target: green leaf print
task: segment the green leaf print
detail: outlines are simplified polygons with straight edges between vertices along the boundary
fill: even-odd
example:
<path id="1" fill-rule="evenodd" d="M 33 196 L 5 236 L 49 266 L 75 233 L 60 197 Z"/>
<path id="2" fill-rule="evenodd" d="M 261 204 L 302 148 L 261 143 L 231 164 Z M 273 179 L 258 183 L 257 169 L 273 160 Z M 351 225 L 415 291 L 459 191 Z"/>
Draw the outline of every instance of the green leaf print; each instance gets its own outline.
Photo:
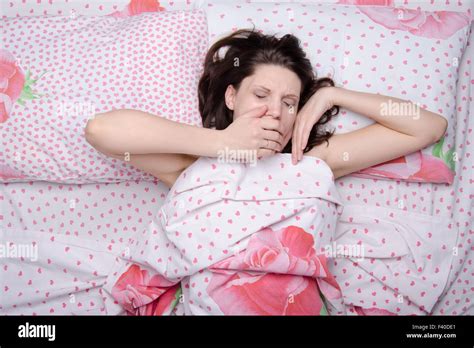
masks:
<path id="1" fill-rule="evenodd" d="M 319 292 L 322 307 L 321 308 L 319 316 L 320 315 L 325 315 L 327 316 L 328 314 L 325 302 L 326 301 L 325 297 L 321 291 L 321 290 L 318 285 L 318 294 Z"/>
<path id="2" fill-rule="evenodd" d="M 170 305 L 171 312 L 174 309 L 177 303 L 178 302 L 182 292 L 181 286 L 180 285 L 175 294 L 175 298 L 171 304 Z"/>
<path id="3" fill-rule="evenodd" d="M 320 313 L 320 315 L 328 315 L 326 307 L 323 301 L 322 303 L 322 307 Z"/>
<path id="4" fill-rule="evenodd" d="M 25 77 L 25 83 L 23 87 L 22 91 L 17 101 L 20 105 L 25 106 L 25 102 L 29 100 L 38 99 L 44 95 L 40 94 L 39 94 L 33 90 L 32 86 L 48 71 L 44 71 L 37 79 L 32 79 L 30 78 L 31 74 L 30 71 L 27 71 Z"/>
<path id="5" fill-rule="evenodd" d="M 453 171 L 455 171 L 455 162 L 453 158 L 454 150 L 454 148 L 449 149 L 446 153 L 443 153 L 442 148 L 443 148 L 444 140 L 444 136 L 442 139 L 437 142 L 432 151 L 432 155 L 439 158 L 444 161 L 447 166 Z"/>
<path id="6" fill-rule="evenodd" d="M 432 155 L 436 157 L 441 158 L 441 156 L 440 154 L 442 150 L 442 148 L 444 141 L 444 136 L 442 139 L 437 142 L 433 149 L 432 154 Z"/>

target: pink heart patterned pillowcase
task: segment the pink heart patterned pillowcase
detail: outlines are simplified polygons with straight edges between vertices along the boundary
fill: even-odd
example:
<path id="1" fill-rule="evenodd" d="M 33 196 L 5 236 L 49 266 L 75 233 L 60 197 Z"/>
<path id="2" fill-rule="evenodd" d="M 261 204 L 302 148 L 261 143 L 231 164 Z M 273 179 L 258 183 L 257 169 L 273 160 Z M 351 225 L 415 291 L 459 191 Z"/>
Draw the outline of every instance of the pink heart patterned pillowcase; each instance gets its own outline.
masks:
<path id="1" fill-rule="evenodd" d="M 202 126 L 198 106 L 197 87 L 208 43 L 207 20 L 203 10 L 144 13 L 132 17 L 116 16 L 76 17 L 60 16 L 20 17 L 3 19 L 0 30 L 4 39 L 0 48 L 0 180 L 4 182 L 38 180 L 69 183 L 114 182 L 128 180 L 156 180 L 154 177 L 122 161 L 105 156 L 90 146 L 84 138 L 84 129 L 89 118 L 95 114 L 121 108 L 143 110 L 175 121 Z"/>
<path id="2" fill-rule="evenodd" d="M 369 93 L 378 93 L 419 103 L 419 106 L 440 114 L 448 120 L 448 127 L 445 137 L 436 144 L 411 154 L 353 173 L 355 176 L 423 182 L 452 183 L 454 178 L 456 157 L 454 151 L 456 128 L 456 92 L 459 67 L 466 61 L 464 53 L 469 35 L 471 18 L 469 14 L 446 11 L 433 12 L 383 6 L 347 6 L 343 4 L 312 3 L 308 0 L 299 0 L 292 3 L 272 3 L 260 1 L 240 1 L 206 0 L 202 5 L 208 15 L 210 43 L 239 28 L 257 28 L 266 33 L 293 34 L 299 38 L 319 77 L 330 76 L 338 86 Z M 369 126 L 374 121 L 343 108 L 340 114 L 328 123 L 328 130 L 335 129 L 336 135 Z M 341 1 L 354 4 L 368 2 L 353 0 Z"/>

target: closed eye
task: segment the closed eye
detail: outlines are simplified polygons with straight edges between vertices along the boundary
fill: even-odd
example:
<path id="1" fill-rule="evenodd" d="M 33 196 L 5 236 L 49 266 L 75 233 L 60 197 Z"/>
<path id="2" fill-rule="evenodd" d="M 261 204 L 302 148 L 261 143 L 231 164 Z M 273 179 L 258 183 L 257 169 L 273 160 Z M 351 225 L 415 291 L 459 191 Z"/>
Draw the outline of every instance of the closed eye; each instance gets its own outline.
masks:
<path id="1" fill-rule="evenodd" d="M 293 106 L 294 108 L 294 105 L 293 104 L 289 104 L 285 102 L 285 106 L 286 104 L 288 108 L 289 107 Z M 262 96 L 256 95 L 257 98 L 262 99 L 266 97 L 264 96 Z"/>

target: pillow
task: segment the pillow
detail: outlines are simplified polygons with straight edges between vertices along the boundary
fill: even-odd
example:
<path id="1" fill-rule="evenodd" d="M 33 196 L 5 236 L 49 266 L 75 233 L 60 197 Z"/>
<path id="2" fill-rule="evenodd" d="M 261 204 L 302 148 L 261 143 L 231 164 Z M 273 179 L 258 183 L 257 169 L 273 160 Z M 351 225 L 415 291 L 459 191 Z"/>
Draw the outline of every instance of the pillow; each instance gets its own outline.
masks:
<path id="1" fill-rule="evenodd" d="M 393 179 L 419 182 L 452 183 L 455 173 L 456 154 L 454 153 L 455 133 L 456 80 L 470 30 L 470 15 L 462 13 L 445 11 L 433 12 L 378 6 L 349 6 L 337 4 L 324 4 L 245 2 L 229 3 L 209 0 L 202 3 L 202 8 L 206 9 L 209 25 L 210 44 L 233 31 L 242 28 L 252 28 L 254 23 L 257 29 L 266 33 L 283 35 L 290 32 L 299 38 L 319 77 L 327 76 L 332 77 L 337 85 L 346 88 L 371 93 L 377 93 L 411 101 L 428 110 L 440 114 L 448 120 L 447 134 L 438 143 L 416 152 L 360 171 L 353 174 L 361 177 Z M 375 121 L 341 108 L 341 113 L 327 124 L 329 130 L 335 129 L 336 134 L 344 133 L 368 126 Z M 395 110 L 386 108 L 391 112 Z"/>
<path id="2" fill-rule="evenodd" d="M 0 180 L 5 182 L 39 180 L 67 183 L 114 182 L 129 180 L 158 180 L 126 162 L 105 156 L 86 143 L 84 132 L 88 119 L 95 114 L 121 108 L 136 109 L 192 125 L 202 125 L 198 107 L 197 87 L 208 44 L 207 21 L 203 10 L 144 13 L 131 17 L 115 16 L 88 17 L 80 16 L 23 17 L 3 19 L 1 29 L 3 40 L 0 49 Z"/>
<path id="3" fill-rule="evenodd" d="M 4 5 L 0 13 L 2 18 L 23 16 L 64 15 L 73 14 L 91 16 L 108 15 L 114 13 L 115 16 L 132 15 L 144 12 L 156 12 L 165 9 L 169 11 L 174 10 L 188 10 L 193 8 L 193 1 L 187 0 L 104 0 L 100 1 L 82 0 L 53 0 L 45 1 L 38 0 L 34 1 L 18 0 L 9 0 L 8 5 Z M 7 4 L 5 0 L 3 3 Z"/>

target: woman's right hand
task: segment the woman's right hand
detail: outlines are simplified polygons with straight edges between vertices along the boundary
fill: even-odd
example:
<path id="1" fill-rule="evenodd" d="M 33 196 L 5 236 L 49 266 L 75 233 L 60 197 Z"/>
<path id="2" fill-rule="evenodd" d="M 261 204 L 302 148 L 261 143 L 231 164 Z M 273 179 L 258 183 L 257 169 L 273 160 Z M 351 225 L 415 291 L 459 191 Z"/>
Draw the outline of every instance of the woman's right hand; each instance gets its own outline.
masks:
<path id="1" fill-rule="evenodd" d="M 251 110 L 234 120 L 227 128 L 223 130 L 225 143 L 229 150 L 252 150 L 256 151 L 256 155 L 259 159 L 279 153 L 283 148 L 283 135 L 279 132 L 280 122 L 270 116 L 263 116 L 267 111 L 267 106 L 263 106 Z"/>

